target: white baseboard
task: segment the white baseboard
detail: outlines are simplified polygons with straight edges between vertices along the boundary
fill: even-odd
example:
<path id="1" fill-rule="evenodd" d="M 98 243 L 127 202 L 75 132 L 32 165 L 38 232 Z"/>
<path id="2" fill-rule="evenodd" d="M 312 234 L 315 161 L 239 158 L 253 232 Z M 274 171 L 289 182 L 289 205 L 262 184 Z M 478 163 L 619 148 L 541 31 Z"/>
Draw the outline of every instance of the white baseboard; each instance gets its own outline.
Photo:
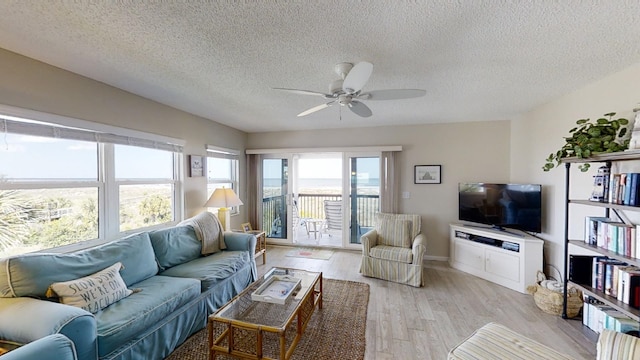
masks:
<path id="1" fill-rule="evenodd" d="M 448 262 L 449 258 L 450 257 L 440 256 L 432 256 L 426 255 L 423 257 L 423 261 L 443 261 Z"/>

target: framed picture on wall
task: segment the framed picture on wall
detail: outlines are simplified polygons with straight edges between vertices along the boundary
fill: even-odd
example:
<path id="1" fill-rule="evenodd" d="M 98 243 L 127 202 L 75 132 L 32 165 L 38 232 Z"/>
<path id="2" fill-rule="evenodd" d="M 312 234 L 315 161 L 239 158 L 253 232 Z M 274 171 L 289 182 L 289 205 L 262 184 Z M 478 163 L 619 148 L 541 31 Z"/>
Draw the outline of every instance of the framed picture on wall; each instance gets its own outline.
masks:
<path id="1" fill-rule="evenodd" d="M 441 165 L 414 165 L 414 184 L 441 184 Z"/>
<path id="2" fill-rule="evenodd" d="M 193 155 L 189 155 L 189 176 L 192 177 L 200 177 L 204 176 L 204 171 L 203 156 Z"/>

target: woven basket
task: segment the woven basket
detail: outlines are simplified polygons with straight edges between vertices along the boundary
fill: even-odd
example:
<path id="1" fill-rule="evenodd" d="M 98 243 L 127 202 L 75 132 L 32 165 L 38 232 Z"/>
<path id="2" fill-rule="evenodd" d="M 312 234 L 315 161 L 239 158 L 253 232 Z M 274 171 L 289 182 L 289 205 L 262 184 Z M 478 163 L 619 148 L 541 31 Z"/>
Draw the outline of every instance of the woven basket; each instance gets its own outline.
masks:
<path id="1" fill-rule="evenodd" d="M 543 311 L 549 314 L 556 315 L 562 315 L 563 307 L 563 293 L 554 291 L 541 286 L 540 281 L 547 279 L 543 272 L 538 271 L 537 276 L 538 282 L 534 285 L 528 287 L 527 291 L 533 295 L 536 305 Z M 583 295 L 581 291 L 577 289 L 568 289 L 570 290 L 567 295 L 567 317 L 572 318 L 578 315 L 583 305 Z"/>

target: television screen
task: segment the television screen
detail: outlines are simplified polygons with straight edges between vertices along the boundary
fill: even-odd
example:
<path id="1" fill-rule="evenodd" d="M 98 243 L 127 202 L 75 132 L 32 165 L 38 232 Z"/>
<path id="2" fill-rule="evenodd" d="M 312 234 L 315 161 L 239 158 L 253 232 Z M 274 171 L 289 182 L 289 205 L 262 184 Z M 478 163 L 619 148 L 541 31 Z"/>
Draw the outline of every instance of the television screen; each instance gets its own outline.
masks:
<path id="1" fill-rule="evenodd" d="M 483 183 L 459 183 L 459 217 L 460 221 L 466 221 L 489 225 L 496 228 L 508 228 L 537 233 L 541 232 L 541 185 L 533 184 L 505 184 Z"/>

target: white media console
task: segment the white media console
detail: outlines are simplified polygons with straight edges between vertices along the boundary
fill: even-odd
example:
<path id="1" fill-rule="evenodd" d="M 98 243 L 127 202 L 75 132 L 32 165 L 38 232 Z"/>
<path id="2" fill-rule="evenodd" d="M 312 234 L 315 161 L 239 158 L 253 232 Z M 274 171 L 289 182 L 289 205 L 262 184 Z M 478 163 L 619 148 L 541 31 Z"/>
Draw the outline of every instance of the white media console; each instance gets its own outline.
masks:
<path id="1" fill-rule="evenodd" d="M 451 267 L 471 274 L 522 293 L 526 293 L 526 287 L 536 283 L 536 274 L 538 270 L 543 271 L 543 241 L 520 231 L 514 230 L 502 231 L 459 224 L 450 224 L 450 252 L 449 263 Z"/>

